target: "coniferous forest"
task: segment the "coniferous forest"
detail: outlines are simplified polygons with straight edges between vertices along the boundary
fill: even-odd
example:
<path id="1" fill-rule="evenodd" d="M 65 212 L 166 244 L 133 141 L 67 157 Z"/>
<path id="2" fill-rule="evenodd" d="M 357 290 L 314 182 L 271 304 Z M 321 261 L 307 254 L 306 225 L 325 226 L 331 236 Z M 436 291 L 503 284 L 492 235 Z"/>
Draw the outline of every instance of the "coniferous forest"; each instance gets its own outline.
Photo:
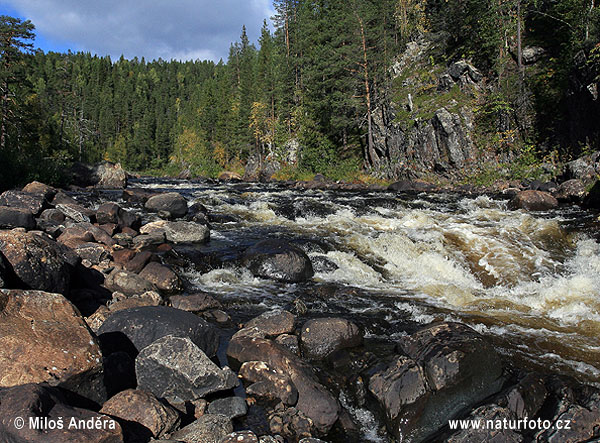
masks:
<path id="1" fill-rule="evenodd" d="M 227 61 L 213 61 L 116 60 L 87 53 L 45 53 L 35 49 L 35 29 L 33 23 L 5 16 L 0 17 L 0 155 L 2 166 L 0 189 L 36 179 L 60 183 L 71 162 L 119 161 L 127 170 L 176 175 L 186 169 L 190 175 L 216 177 L 222 170 L 242 171 L 248 162 L 276 161 L 290 176 L 320 172 L 334 178 L 353 171 L 391 179 L 396 174 L 380 168 L 388 153 L 373 140 L 374 111 L 402 96 L 403 83 L 394 79 L 392 67 L 410 43 L 432 38 L 437 49 L 429 55 L 432 72 L 457 60 L 468 59 L 485 77 L 486 85 L 473 104 L 474 109 L 495 118 L 479 124 L 480 144 L 488 144 L 510 132 L 515 133 L 510 148 L 518 157 L 524 151 L 537 162 L 551 154 L 566 160 L 598 147 L 598 129 L 592 126 L 575 131 L 568 101 L 577 69 L 597 83 L 600 72 L 600 10 L 593 0 L 503 0 L 491 2 L 465 0 L 275 0 L 274 32 L 265 21 L 259 41 L 250 42 L 245 29 L 230 49 Z M 534 68 L 524 66 L 524 47 L 542 48 L 543 55 Z"/>

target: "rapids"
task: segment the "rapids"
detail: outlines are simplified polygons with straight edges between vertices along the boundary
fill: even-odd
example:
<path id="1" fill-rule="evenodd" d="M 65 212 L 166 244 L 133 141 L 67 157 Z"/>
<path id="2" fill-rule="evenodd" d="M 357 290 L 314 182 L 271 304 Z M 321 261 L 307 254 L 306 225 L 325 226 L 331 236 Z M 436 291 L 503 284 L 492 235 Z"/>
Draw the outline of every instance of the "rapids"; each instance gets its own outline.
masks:
<path id="1" fill-rule="evenodd" d="M 573 376 L 583 382 L 600 384 L 600 245 L 597 240 L 600 224 L 597 215 L 572 206 L 541 213 L 507 210 L 506 197 L 468 196 L 450 193 L 408 195 L 385 192 L 362 192 L 289 189 L 276 184 L 211 184 L 172 180 L 139 179 L 131 185 L 167 191 L 175 189 L 191 201 L 202 203 L 212 215 L 211 242 L 195 248 L 211 266 L 187 266 L 183 272 L 193 287 L 187 290 L 203 290 L 218 294 L 234 310 L 258 313 L 270 307 L 297 308 L 300 301 L 312 316 L 333 313 L 351 315 L 367 330 L 367 337 L 374 345 L 393 342 L 393 338 L 436 320 L 450 320 L 464 322 L 492 339 L 501 352 L 521 363 L 543 371 Z M 279 237 L 294 241 L 306 251 L 313 261 L 316 273 L 311 283 L 295 285 L 257 279 L 237 264 L 236 259 L 244 248 L 265 237 Z"/>

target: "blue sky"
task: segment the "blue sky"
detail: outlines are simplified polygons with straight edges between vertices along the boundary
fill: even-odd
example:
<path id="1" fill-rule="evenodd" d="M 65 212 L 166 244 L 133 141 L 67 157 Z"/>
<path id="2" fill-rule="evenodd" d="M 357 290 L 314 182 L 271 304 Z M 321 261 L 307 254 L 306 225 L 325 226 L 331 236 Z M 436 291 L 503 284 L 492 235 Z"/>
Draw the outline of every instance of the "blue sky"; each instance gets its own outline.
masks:
<path id="1" fill-rule="evenodd" d="M 226 60 L 230 44 L 239 39 L 242 25 L 246 25 L 250 40 L 256 43 L 264 19 L 269 19 L 273 14 L 271 0 L 222 0 L 218 1 L 204 0 L 0 0 L 0 15 L 8 15 L 31 20 L 36 28 L 35 46 L 45 51 L 65 52 L 70 49 L 75 52 L 84 51 L 100 55 L 110 55 L 113 60 L 117 59 L 123 54 L 126 58 L 144 57 L 148 60 L 160 58 L 185 60 L 196 59 Z"/>

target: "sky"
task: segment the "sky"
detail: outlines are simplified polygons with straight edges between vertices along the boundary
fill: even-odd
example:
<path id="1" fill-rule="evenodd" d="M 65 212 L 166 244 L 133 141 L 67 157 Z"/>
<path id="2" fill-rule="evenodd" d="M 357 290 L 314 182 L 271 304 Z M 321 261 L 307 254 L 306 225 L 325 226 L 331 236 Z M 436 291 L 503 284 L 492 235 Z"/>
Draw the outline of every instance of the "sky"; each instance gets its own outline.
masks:
<path id="1" fill-rule="evenodd" d="M 127 58 L 144 57 L 148 61 L 160 58 L 167 60 L 227 60 L 230 44 L 238 40 L 245 24 L 250 40 L 256 43 L 264 20 L 270 18 L 274 13 L 270 0 L 0 0 L 0 14 L 31 20 L 36 28 L 34 46 L 45 51 L 65 52 L 69 49 L 74 52 L 82 51 L 103 56 L 109 54 L 114 61 L 123 55 Z"/>

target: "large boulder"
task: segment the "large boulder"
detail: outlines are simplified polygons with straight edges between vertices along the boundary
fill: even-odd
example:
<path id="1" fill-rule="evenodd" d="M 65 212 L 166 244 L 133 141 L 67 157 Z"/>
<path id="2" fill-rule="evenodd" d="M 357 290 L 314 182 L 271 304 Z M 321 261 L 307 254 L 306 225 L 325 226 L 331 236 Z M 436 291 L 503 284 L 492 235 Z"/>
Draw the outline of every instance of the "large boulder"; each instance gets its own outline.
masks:
<path id="1" fill-rule="evenodd" d="M 457 323 L 442 323 L 429 326 L 411 335 L 399 343 L 403 352 L 393 360 L 388 367 L 374 374 L 369 381 L 369 389 L 381 406 L 386 416 L 388 429 L 396 438 L 413 442 L 427 441 L 434 434 L 447 424 L 449 420 L 457 417 L 483 400 L 500 390 L 504 381 L 502 361 L 491 345 L 487 343 L 481 335 L 467 326 Z"/>
<path id="2" fill-rule="evenodd" d="M 300 282 L 309 280 L 314 274 L 313 268 L 309 258 L 304 251 L 292 245 L 285 241 L 276 239 L 268 239 L 259 242 L 245 250 L 242 260 L 243 265 L 249 269 L 255 276 L 287 282 Z"/>
<path id="3" fill-rule="evenodd" d="M 94 165 L 89 165 L 81 163 L 76 163 L 71 167 L 71 172 L 73 184 L 84 187 L 89 186 L 106 189 L 121 189 L 126 187 L 127 183 L 127 175 L 119 163 L 115 164 L 107 161 L 103 161 Z"/>
<path id="4" fill-rule="evenodd" d="M 531 190 L 526 190 L 520 192 L 511 199 L 508 205 L 509 208 L 514 210 L 519 209 L 524 209 L 530 211 L 546 211 L 558 207 L 558 200 L 549 193 L 541 191 Z"/>
<path id="5" fill-rule="evenodd" d="M 153 196 L 148 199 L 145 204 L 145 208 L 150 211 L 155 212 L 165 211 L 169 213 L 171 217 L 176 218 L 182 217 L 187 214 L 188 208 L 186 199 L 176 192 L 171 192 Z"/>
<path id="6" fill-rule="evenodd" d="M 11 191 L 6 191 L 0 195 L 0 206 L 4 206 L 16 208 L 25 209 L 31 212 L 35 216 L 39 215 L 46 206 L 47 208 L 47 203 L 46 199 L 43 195 L 31 194 L 26 192 L 10 190 Z"/>
<path id="7" fill-rule="evenodd" d="M 336 398 L 322 385 L 318 381 L 312 368 L 286 349 L 270 340 L 246 334 L 237 334 L 231 340 L 226 354 L 235 361 L 241 363 L 256 361 L 264 362 L 267 366 L 281 374 L 286 374 L 298 391 L 298 400 L 295 407 L 303 414 L 311 419 L 316 429 L 323 434 L 327 433 L 338 419 L 340 411 L 340 406 Z"/>
<path id="8" fill-rule="evenodd" d="M 286 405 L 291 406 L 295 405 L 298 400 L 298 391 L 291 379 L 287 374 L 278 372 L 262 361 L 250 361 L 242 364 L 239 371 L 239 376 L 245 380 L 252 383 L 246 389 L 247 394 L 259 397 L 264 397 L 270 399 L 278 399 Z"/>
<path id="9" fill-rule="evenodd" d="M 128 389 L 118 393 L 105 402 L 100 411 L 100 413 L 114 417 L 123 421 L 123 427 L 125 434 L 129 436 L 129 441 L 134 441 L 134 438 L 141 439 L 160 438 L 173 431 L 177 428 L 180 422 L 179 414 L 175 409 L 161 401 L 151 393 L 140 389 Z"/>
<path id="10" fill-rule="evenodd" d="M 28 230 L 34 229 L 36 226 L 36 222 L 33 215 L 30 210 L 4 206 L 0 206 L 0 229 L 24 228 Z"/>
<path id="11" fill-rule="evenodd" d="M 102 354 L 94 336 L 91 332 L 77 309 L 61 295 L 37 291 L 0 290 L 0 366 L 3 370 L 0 374 L 0 386 L 7 387 L 30 383 L 46 382 L 63 387 L 100 403 L 104 400 L 105 393 L 102 379 L 103 375 Z"/>
<path id="12" fill-rule="evenodd" d="M 309 320 L 305 323 L 301 329 L 300 342 L 303 353 L 306 357 L 313 359 L 321 359 L 325 358 L 334 352 L 346 348 L 355 347 L 362 344 L 363 337 L 361 332 L 357 325 L 350 321 L 342 318 L 321 318 Z"/>
<path id="13" fill-rule="evenodd" d="M 38 195 L 43 197 L 46 201 L 50 202 L 54 197 L 57 193 L 59 191 L 55 188 L 45 184 L 37 181 L 34 181 L 23 187 L 22 192 Z"/>
<path id="14" fill-rule="evenodd" d="M 436 188 L 434 185 L 422 181 L 414 180 L 400 180 L 402 181 L 395 182 L 389 185 L 387 189 L 390 191 L 398 192 L 415 193 L 426 192 L 431 191 Z"/>
<path id="15" fill-rule="evenodd" d="M 179 221 L 168 221 L 160 220 L 145 225 L 139 230 L 143 234 L 148 234 L 160 232 L 164 233 L 167 240 L 174 243 L 202 243 L 208 241 L 210 236 L 210 229 L 205 225 L 193 222 Z"/>
<path id="16" fill-rule="evenodd" d="M 239 384 L 236 374 L 227 367 L 221 369 L 194 343 L 189 338 L 169 335 L 161 338 L 141 350 L 135 361 L 137 382 L 140 388 L 151 392 L 157 396 L 178 402 L 195 400 L 215 392 L 231 389 Z"/>
<path id="17" fill-rule="evenodd" d="M 219 340 L 216 330 L 204 320 L 191 313 L 173 308 L 161 306 L 146 306 L 144 307 L 126 309 L 114 313 L 103 323 L 98 332 L 102 340 L 110 339 L 109 334 L 119 333 L 123 335 L 140 351 L 155 341 L 165 336 L 169 335 L 188 338 L 210 357 L 216 356 Z M 102 337 L 103 333 L 108 336 Z"/>
<path id="18" fill-rule="evenodd" d="M 16 275 L 27 288 L 66 294 L 70 285 L 72 267 L 76 265 L 79 259 L 73 252 L 55 242 L 52 238 L 40 232 L 23 232 L 16 230 L 10 231 L 0 231 L 0 251 L 9 263 L 12 269 Z"/>
<path id="19" fill-rule="evenodd" d="M 580 201 L 584 197 L 585 193 L 585 187 L 582 181 L 577 179 L 572 179 L 564 182 L 559 185 L 554 195 L 558 201 L 566 202 L 571 203 L 576 203 Z"/>
<path id="20" fill-rule="evenodd" d="M 7 389 L 0 389 L 0 434 L 2 442 L 11 443 L 48 443 L 52 442 L 69 443 L 124 443 L 121 427 L 117 421 L 99 413 L 78 407 L 71 406 L 67 400 L 67 396 L 59 389 L 45 385 L 26 384 Z"/>

